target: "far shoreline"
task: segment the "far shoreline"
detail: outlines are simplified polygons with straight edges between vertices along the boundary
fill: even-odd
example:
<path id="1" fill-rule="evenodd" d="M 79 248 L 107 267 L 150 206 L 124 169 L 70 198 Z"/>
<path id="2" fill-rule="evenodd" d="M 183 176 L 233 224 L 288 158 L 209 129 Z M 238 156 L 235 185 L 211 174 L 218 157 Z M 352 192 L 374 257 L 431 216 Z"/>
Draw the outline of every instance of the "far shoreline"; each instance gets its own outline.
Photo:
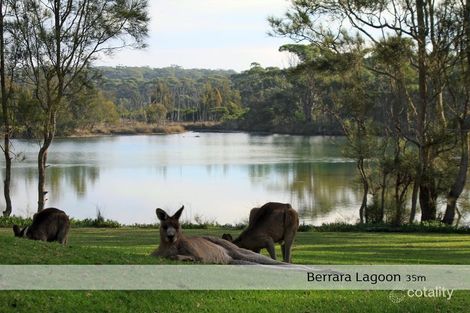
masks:
<path id="1" fill-rule="evenodd" d="M 113 136 L 151 135 L 160 135 L 179 134 L 187 132 L 214 133 L 246 133 L 263 136 L 275 135 L 310 136 L 323 136 L 340 137 L 345 135 L 340 133 L 327 131 L 323 132 L 312 131 L 312 129 L 305 128 L 292 129 L 288 127 L 284 128 L 265 129 L 259 128 L 241 127 L 238 122 L 214 122 L 210 121 L 204 122 L 172 122 L 153 124 L 149 124 L 141 122 L 129 121 L 124 121 L 114 125 L 108 125 L 102 124 L 98 125 L 94 125 L 88 128 L 77 129 L 65 134 L 60 134 L 56 135 L 56 139 L 78 138 L 87 138 Z M 15 139 L 33 139 L 19 136 Z"/>

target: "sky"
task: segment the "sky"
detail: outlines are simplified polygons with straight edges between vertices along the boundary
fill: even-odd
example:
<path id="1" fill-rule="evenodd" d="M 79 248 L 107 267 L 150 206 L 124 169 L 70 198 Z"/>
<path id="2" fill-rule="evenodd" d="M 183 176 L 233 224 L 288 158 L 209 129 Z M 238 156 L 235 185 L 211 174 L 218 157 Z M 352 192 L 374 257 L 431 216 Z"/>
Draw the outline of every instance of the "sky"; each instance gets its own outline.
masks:
<path id="1" fill-rule="evenodd" d="M 285 38 L 273 38 L 267 34 L 270 29 L 267 19 L 268 16 L 281 16 L 286 10 L 289 4 L 289 0 L 149 0 L 149 12 L 151 20 L 149 30 L 149 36 L 146 42 L 148 47 L 142 50 L 130 49 L 121 50 L 112 56 L 103 56 L 95 64 L 102 66 L 148 66 L 153 68 L 177 65 L 187 68 L 232 69 L 238 71 L 249 69 L 251 63 L 256 62 L 265 67 L 270 66 L 289 67 L 289 57 L 287 53 L 278 51 L 280 46 L 290 42 Z"/>

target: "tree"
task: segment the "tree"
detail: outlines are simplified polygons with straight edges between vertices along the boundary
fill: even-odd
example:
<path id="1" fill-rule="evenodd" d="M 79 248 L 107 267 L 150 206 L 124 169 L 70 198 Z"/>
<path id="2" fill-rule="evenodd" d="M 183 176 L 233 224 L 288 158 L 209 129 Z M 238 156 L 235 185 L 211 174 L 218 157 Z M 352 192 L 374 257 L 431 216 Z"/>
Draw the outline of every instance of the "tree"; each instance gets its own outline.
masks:
<path id="1" fill-rule="evenodd" d="M 142 48 L 144 39 L 148 31 L 147 27 L 149 20 L 146 0 L 51 0 L 40 1 L 36 0 L 16 1 L 12 9 L 15 15 L 15 35 L 24 52 L 22 67 L 24 76 L 34 90 L 34 94 L 43 113 L 42 128 L 42 141 L 38 154 L 38 211 L 43 210 L 45 203 L 45 179 L 48 150 L 55 136 L 58 113 L 77 88 L 71 88 L 79 79 L 84 83 L 89 81 L 87 68 L 101 53 L 110 53 L 117 49 L 131 45 Z"/>
<path id="2" fill-rule="evenodd" d="M 171 111 L 174 105 L 174 100 L 172 94 L 168 85 L 164 80 L 158 79 L 155 83 L 155 87 L 152 94 L 151 99 L 151 103 L 158 103 L 164 105 L 167 111 Z"/>
<path id="3" fill-rule="evenodd" d="M 313 110 L 316 98 L 318 93 L 315 74 L 315 68 L 318 63 L 317 58 L 320 54 L 318 47 L 307 45 L 289 44 L 291 45 L 285 45 L 280 47 L 279 51 L 287 51 L 296 55 L 299 59 L 300 63 L 292 69 L 291 74 L 293 77 L 293 83 L 296 88 L 301 108 L 302 108 L 303 114 L 307 123 L 311 123 L 313 120 Z"/>
<path id="4" fill-rule="evenodd" d="M 5 163 L 4 195 L 6 204 L 5 212 L 3 210 L 3 216 L 8 216 L 11 214 L 12 208 L 10 193 L 11 169 L 10 141 L 10 126 L 8 101 L 8 97 L 6 89 L 5 48 L 5 40 L 4 36 L 5 32 L 5 17 L 8 6 L 5 6 L 4 0 L 0 0 L 0 73 L 1 99 L 4 134 L 4 143 L 2 148 L 4 153 Z"/>
<path id="5" fill-rule="evenodd" d="M 167 113 L 167 109 L 163 104 L 154 102 L 148 105 L 145 110 L 146 110 L 147 122 L 150 123 L 160 123 L 164 121 L 166 117 Z"/>
<path id="6" fill-rule="evenodd" d="M 74 93 L 74 98 L 67 101 L 67 103 L 58 114 L 58 118 L 56 130 L 56 134 L 63 136 L 72 133 L 77 130 L 93 129 L 97 124 L 101 123 L 109 125 L 112 124 L 116 124 L 119 120 L 119 114 L 114 103 L 103 95 L 102 93 L 94 88 L 84 88 L 79 92 Z"/>
<path id="7" fill-rule="evenodd" d="M 456 134 L 453 130 L 448 118 L 452 113 L 448 100 L 449 85 L 446 77 L 449 71 L 455 68 L 454 54 L 462 55 L 466 53 L 455 48 L 455 42 L 468 43 L 468 38 L 465 34 L 464 12 L 468 12 L 467 3 L 447 0 L 441 2 L 396 0 L 378 2 L 346 0 L 342 1 L 314 0 L 294 0 L 290 9 L 283 18 L 269 18 L 274 35 L 286 36 L 298 41 L 306 41 L 314 45 L 325 47 L 338 53 L 344 52 L 341 44 L 350 33 L 343 25 L 352 27 L 353 31 L 358 32 L 366 38 L 369 46 L 373 47 L 393 36 L 410 40 L 412 51 L 409 62 L 416 78 L 413 85 L 403 84 L 403 78 L 385 69 L 375 71 L 394 81 L 405 94 L 407 119 L 395 125 L 401 137 L 417 146 L 419 165 L 415 174 L 411 209 L 414 213 L 419 200 L 422 221 L 437 219 L 437 200 L 441 187 L 441 181 L 435 175 L 441 170 L 438 165 L 447 150 L 451 149 Z M 466 155 L 462 154 L 458 181 L 460 186 L 462 181 Z M 455 188 L 452 197 L 458 196 L 460 188 Z M 453 167 L 449 161 L 448 166 L 444 171 L 451 171 Z M 461 150 L 467 150 L 468 146 L 460 145 Z M 338 23 L 329 23 L 333 18 Z"/>
<path id="8" fill-rule="evenodd" d="M 470 129 L 469 109 L 470 99 L 470 1 L 466 0 L 462 7 L 454 7 L 453 10 L 455 16 L 448 19 L 447 27 L 460 30 L 459 35 L 454 42 L 454 50 L 459 51 L 456 55 L 456 66 L 447 76 L 449 88 L 451 96 L 450 106 L 457 123 L 456 127 L 460 145 L 460 158 L 457 172 L 447 195 L 447 201 L 446 210 L 443 218 L 443 222 L 450 225 L 453 223 L 457 208 L 457 201 L 462 193 L 466 183 L 469 160 L 468 132 Z M 448 28 L 443 31 L 448 33 Z"/>
<path id="9" fill-rule="evenodd" d="M 407 111 L 409 91 L 413 89 L 416 76 L 410 62 L 413 58 L 413 45 L 411 40 L 398 36 L 391 36 L 374 45 L 373 53 L 370 61 L 374 65 L 370 68 L 377 73 L 377 80 L 380 84 L 382 91 L 382 101 L 385 118 L 383 123 L 384 129 L 384 141 L 388 141 L 392 151 L 391 155 L 385 154 L 381 161 L 383 183 L 381 187 L 382 189 L 381 209 L 384 210 L 386 192 L 389 185 L 393 185 L 393 192 L 395 214 L 393 220 L 393 224 L 400 224 L 404 219 L 404 207 L 408 188 L 417 174 L 418 162 L 413 152 L 409 147 L 410 141 L 403 137 L 400 131 L 404 124 L 407 130 L 408 116 Z M 416 210 L 415 202 L 408 219 L 411 224 L 415 220 Z M 412 194 L 417 195 L 419 186 L 415 183 Z M 387 178 L 392 179 L 387 185 Z"/>
<path id="10" fill-rule="evenodd" d="M 5 161 L 5 176 L 3 184 L 5 202 L 6 206 L 3 212 L 3 216 L 9 216 L 12 211 L 12 205 L 10 193 L 12 159 L 10 138 L 12 134 L 12 98 L 15 72 L 17 61 L 17 46 L 11 35 L 11 5 L 10 1 L 0 0 L 0 88 L 3 126 L 4 138 L 2 147 Z"/>
<path id="11" fill-rule="evenodd" d="M 242 105 L 246 111 L 243 122 L 247 126 L 252 129 L 265 131 L 276 126 L 279 122 L 286 124 L 292 118 L 294 110 L 292 108 L 290 93 L 291 85 L 288 79 L 286 71 L 273 67 L 263 68 L 258 63 L 253 63 L 250 69 L 239 74 L 231 76 L 235 88 L 239 90 Z"/>
<path id="12" fill-rule="evenodd" d="M 368 169 L 378 150 L 379 145 L 377 141 L 375 126 L 371 118 L 371 113 L 375 108 L 377 94 L 373 91 L 374 78 L 372 74 L 364 65 L 364 57 L 369 51 L 363 47 L 363 41 L 359 38 L 346 38 L 345 45 L 349 46 L 346 53 L 332 54 L 325 52 L 324 56 L 325 60 L 321 62 L 317 60 L 317 67 L 322 69 L 322 75 L 330 88 L 323 88 L 321 105 L 323 110 L 334 116 L 343 129 L 347 142 L 346 155 L 355 160 L 361 183 L 363 192 L 361 204 L 359 211 L 360 223 L 373 221 L 368 209 L 368 196 L 372 189 L 371 176 Z"/>
<path id="13" fill-rule="evenodd" d="M 203 85 L 203 90 L 200 101 L 200 108 L 201 120 L 205 121 L 214 119 L 214 113 L 222 104 L 223 100 L 220 92 L 215 86 L 214 88 L 209 80 Z"/>

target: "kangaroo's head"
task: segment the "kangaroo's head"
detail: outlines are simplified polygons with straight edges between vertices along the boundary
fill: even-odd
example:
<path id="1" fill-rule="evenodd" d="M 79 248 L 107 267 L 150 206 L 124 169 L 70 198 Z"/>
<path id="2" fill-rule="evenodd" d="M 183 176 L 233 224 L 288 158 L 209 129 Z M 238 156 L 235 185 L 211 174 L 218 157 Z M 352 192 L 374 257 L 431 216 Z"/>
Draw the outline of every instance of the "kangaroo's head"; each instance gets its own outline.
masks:
<path id="1" fill-rule="evenodd" d="M 15 224 L 14 226 L 13 224 L 13 228 L 14 236 L 17 237 L 24 237 L 26 234 L 26 232 L 28 228 L 28 226 L 25 227 L 21 230 L 19 226 Z"/>
<path id="2" fill-rule="evenodd" d="M 232 242 L 233 240 L 233 238 L 231 234 L 225 233 L 222 235 L 222 239 Z"/>
<path id="3" fill-rule="evenodd" d="M 165 211 L 159 208 L 156 211 L 157 216 L 160 221 L 160 237 L 161 241 L 164 241 L 168 243 L 173 243 L 177 241 L 181 236 L 181 230 L 180 226 L 179 219 L 184 209 L 183 205 L 174 215 L 170 217 Z"/>
<path id="4" fill-rule="evenodd" d="M 237 237 L 234 239 L 231 234 L 225 233 L 222 235 L 222 239 L 229 241 L 238 246 L 243 248 L 247 248 L 241 245 L 243 245 L 243 239 L 242 241 L 243 234 L 241 234 Z"/>

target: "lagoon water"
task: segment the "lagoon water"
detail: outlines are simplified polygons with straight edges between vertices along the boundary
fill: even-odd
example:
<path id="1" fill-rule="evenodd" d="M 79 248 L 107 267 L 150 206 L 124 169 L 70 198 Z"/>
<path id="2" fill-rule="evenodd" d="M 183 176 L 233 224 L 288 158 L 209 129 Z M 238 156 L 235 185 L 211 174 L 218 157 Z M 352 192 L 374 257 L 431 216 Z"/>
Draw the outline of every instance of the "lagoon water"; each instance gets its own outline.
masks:
<path id="1" fill-rule="evenodd" d="M 56 139 L 50 149 L 47 173 L 47 205 L 64 209 L 70 216 L 78 218 L 95 217 L 98 208 L 105 217 L 127 224 L 156 222 L 155 208 L 160 207 L 174 213 L 183 204 L 186 208 L 183 218 L 189 220 L 216 221 L 221 224 L 243 222 L 247 220 L 250 209 L 270 201 L 289 202 L 298 210 L 303 222 L 317 225 L 326 222 L 356 222 L 358 215 L 360 193 L 354 162 L 343 157 L 341 151 L 342 138 L 311 136 L 270 135 L 265 136 L 242 133 L 202 133 L 188 132 L 183 134 L 163 135 L 119 136 L 84 138 Z M 14 162 L 12 185 L 12 196 L 15 215 L 31 216 L 35 211 L 37 204 L 37 177 L 36 160 L 38 145 L 37 141 L 15 140 L 13 146 L 19 157 Z M 0 204 L 4 207 L 2 196 Z"/>

